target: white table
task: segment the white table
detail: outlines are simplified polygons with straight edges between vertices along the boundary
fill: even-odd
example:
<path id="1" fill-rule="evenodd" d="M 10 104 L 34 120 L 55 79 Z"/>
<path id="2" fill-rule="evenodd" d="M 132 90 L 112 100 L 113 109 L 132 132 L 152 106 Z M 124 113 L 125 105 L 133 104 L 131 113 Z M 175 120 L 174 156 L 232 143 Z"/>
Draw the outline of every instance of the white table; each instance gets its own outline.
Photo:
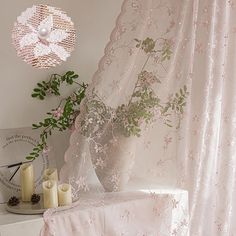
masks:
<path id="1" fill-rule="evenodd" d="M 45 235 L 66 236 L 119 236 L 140 236 L 138 235 L 153 236 L 159 235 L 166 236 L 188 236 L 188 195 L 187 191 L 179 189 L 151 189 L 151 195 L 149 190 L 116 193 L 94 194 L 89 194 L 81 197 L 78 203 L 70 210 L 66 210 L 58 207 L 57 211 L 50 209 L 45 215 L 46 222 L 48 223 L 48 227 L 55 229 L 55 235 L 45 231 Z M 0 203 L 0 236 L 38 236 L 44 225 L 44 221 L 42 215 L 18 215 L 7 212 L 4 205 Z M 70 232 L 72 226 L 74 232 Z M 66 227 L 63 225 L 66 221 Z M 152 233 L 154 229 L 155 233 Z"/>
<path id="2" fill-rule="evenodd" d="M 5 210 L 5 206 L 4 204 L 0 204 L 0 236 L 39 236 L 40 231 L 44 224 L 42 215 L 19 215 L 10 213 Z"/>
<path id="3" fill-rule="evenodd" d="M 78 202 L 74 203 L 70 209 L 63 208 L 51 209 L 44 214 L 46 224 L 43 231 L 43 236 L 160 236 L 188 236 L 188 223 L 189 219 L 188 204 L 188 192 L 180 189 L 150 189 L 152 190 L 134 191 L 114 193 L 92 194 L 87 194 L 81 197 Z"/>

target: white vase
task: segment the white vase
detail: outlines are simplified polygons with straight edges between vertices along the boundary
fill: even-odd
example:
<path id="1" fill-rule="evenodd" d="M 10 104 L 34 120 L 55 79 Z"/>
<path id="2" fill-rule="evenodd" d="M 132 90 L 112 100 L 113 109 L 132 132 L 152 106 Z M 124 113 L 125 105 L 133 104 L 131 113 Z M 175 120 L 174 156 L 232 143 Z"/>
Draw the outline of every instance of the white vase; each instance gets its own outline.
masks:
<path id="1" fill-rule="evenodd" d="M 104 149 L 102 155 L 96 154 L 98 155 L 93 155 L 92 161 L 95 168 L 95 171 L 99 180 L 106 191 L 110 192 L 115 191 L 123 191 L 128 182 L 130 178 L 131 172 L 133 168 L 136 148 L 136 144 L 137 138 L 132 136 L 133 137 L 127 137 L 120 135 L 104 144 Z"/>

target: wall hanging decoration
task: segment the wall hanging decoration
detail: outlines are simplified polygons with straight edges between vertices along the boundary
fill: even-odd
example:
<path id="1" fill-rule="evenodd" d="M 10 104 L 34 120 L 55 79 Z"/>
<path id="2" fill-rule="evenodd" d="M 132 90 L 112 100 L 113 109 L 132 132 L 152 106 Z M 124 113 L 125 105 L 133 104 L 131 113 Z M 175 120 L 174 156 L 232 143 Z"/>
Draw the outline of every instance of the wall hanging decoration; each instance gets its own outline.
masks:
<path id="1" fill-rule="evenodd" d="M 39 68 L 47 68 L 54 67 L 62 62 L 67 60 L 73 50 L 75 46 L 76 35 L 74 25 L 70 17 L 67 16 L 65 12 L 62 11 L 58 8 L 45 5 L 35 5 L 25 11 L 18 17 L 13 29 L 12 36 L 13 44 L 17 52 L 17 55 L 23 59 L 26 63 L 30 64 L 34 67 Z"/>

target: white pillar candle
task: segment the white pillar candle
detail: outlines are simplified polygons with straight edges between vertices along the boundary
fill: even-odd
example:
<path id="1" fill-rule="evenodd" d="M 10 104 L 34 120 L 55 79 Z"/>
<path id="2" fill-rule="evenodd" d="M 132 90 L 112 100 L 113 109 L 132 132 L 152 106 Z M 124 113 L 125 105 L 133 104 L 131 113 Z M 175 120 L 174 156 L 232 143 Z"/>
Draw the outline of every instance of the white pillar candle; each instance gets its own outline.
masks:
<path id="1" fill-rule="evenodd" d="M 26 201 L 25 202 L 31 201 L 31 197 L 34 192 L 34 176 L 33 165 L 31 164 L 23 164 L 20 169 L 20 177 L 21 193 L 22 201 Z"/>
<path id="2" fill-rule="evenodd" d="M 58 176 L 57 169 L 55 168 L 49 168 L 45 170 L 44 173 L 43 177 L 44 181 L 51 180 L 58 181 Z"/>
<path id="3" fill-rule="evenodd" d="M 58 186 L 58 194 L 59 206 L 63 206 L 70 205 L 72 204 L 72 200 L 71 185 L 69 184 L 62 184 Z"/>
<path id="4" fill-rule="evenodd" d="M 58 201 L 57 186 L 57 182 L 53 180 L 43 181 L 43 194 L 44 204 L 44 208 L 53 208 L 58 207 Z"/>

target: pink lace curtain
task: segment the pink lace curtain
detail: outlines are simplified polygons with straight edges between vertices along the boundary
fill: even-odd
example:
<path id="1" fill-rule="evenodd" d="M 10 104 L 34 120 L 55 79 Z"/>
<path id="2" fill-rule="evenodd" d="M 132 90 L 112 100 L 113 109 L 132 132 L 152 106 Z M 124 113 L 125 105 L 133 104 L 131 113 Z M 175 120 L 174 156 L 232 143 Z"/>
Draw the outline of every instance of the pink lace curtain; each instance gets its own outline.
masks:
<path id="1" fill-rule="evenodd" d="M 190 236 L 211 235 L 234 235 L 236 230 L 233 220 L 236 216 L 235 172 L 236 168 L 235 111 L 236 98 L 234 92 L 236 84 L 234 77 L 236 21 L 236 2 L 232 0 L 227 1 L 217 0 L 125 0 L 110 41 L 87 93 L 87 97 L 81 107 L 81 113 L 76 120 L 76 129 L 71 136 L 69 148 L 65 155 L 65 164 L 61 171 L 61 180 L 72 183 L 74 199 L 84 192 L 95 189 L 101 191 L 118 191 L 128 187 L 127 182 L 132 183 L 137 182 L 147 187 L 154 183 L 164 186 L 173 186 L 188 189 L 190 196 Z"/>
<path id="2" fill-rule="evenodd" d="M 236 234 L 236 227 L 235 223 L 236 211 L 235 173 L 236 167 L 236 145 L 235 141 L 236 121 L 235 117 L 236 109 L 236 101 L 235 90 L 236 82 L 235 78 L 236 74 L 235 68 L 236 50 L 236 30 L 235 26 L 236 14 L 236 2 L 232 0 L 228 1 L 214 0 L 203 1 L 199 0 L 186 3 L 190 8 L 192 24 L 192 38 L 193 48 L 190 65 L 192 69 L 189 78 L 190 99 L 188 103 L 188 110 L 185 115 L 181 132 L 178 135 L 177 158 L 179 166 L 178 176 L 179 184 L 190 192 L 190 214 L 191 218 L 190 231 L 190 236 L 209 235 L 225 236 L 228 235 L 232 236 Z M 185 22 L 190 21 L 187 17 Z"/>

